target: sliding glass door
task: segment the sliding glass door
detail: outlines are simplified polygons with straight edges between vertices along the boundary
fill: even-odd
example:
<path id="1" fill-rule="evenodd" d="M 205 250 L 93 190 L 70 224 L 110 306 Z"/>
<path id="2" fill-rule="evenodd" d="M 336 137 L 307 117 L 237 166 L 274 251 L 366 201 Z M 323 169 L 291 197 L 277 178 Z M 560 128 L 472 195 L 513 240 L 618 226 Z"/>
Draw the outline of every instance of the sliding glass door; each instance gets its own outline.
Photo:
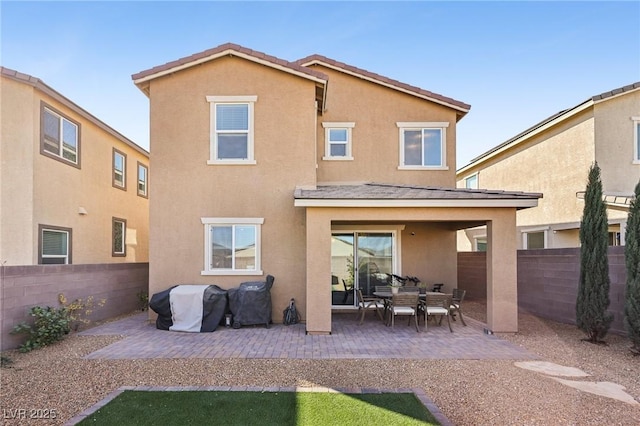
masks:
<path id="1" fill-rule="evenodd" d="M 363 232 L 333 232 L 332 237 L 331 257 L 332 273 L 332 306 L 356 306 L 355 290 L 360 289 L 365 296 L 373 294 L 376 285 L 386 285 L 388 274 L 394 273 L 395 267 L 395 232 L 383 232 L 365 231 Z"/>

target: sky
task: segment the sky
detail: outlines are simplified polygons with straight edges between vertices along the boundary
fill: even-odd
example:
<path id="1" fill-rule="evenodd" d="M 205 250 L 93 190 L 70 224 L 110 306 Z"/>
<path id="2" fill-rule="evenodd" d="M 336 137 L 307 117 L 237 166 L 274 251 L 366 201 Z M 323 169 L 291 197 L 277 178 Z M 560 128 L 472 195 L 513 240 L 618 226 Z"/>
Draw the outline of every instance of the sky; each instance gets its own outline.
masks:
<path id="1" fill-rule="evenodd" d="M 640 1 L 490 2 L 481 1 L 345 2 L 314 1 L 260 2 L 169 1 L 41 2 L 0 0 L 0 65 L 38 78 L 145 149 L 149 149 L 149 100 L 133 83 L 130 75 L 228 42 L 232 42 L 291 62 L 315 53 L 470 104 L 472 110 L 457 124 L 457 169 L 477 156 L 557 112 L 577 105 L 595 95 L 640 81 Z"/>

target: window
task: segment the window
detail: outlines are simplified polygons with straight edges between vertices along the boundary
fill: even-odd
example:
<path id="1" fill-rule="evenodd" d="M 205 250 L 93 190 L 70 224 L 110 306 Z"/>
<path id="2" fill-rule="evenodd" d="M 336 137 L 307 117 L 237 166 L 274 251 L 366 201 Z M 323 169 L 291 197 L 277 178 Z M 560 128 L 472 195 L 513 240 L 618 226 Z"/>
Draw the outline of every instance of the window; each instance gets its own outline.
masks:
<path id="1" fill-rule="evenodd" d="M 446 129 L 450 123 L 442 122 L 397 122 L 400 132 L 400 164 L 399 169 L 413 170 L 420 169 L 447 169 L 446 164 Z"/>
<path id="2" fill-rule="evenodd" d="M 41 145 L 40 152 L 44 155 L 80 168 L 79 147 L 79 124 L 43 103 L 41 105 Z"/>
<path id="3" fill-rule="evenodd" d="M 260 236 L 264 218 L 202 218 L 201 220 L 204 225 L 205 239 L 205 254 L 203 275 L 261 275 Z"/>
<path id="4" fill-rule="evenodd" d="M 344 123 L 326 122 L 322 124 L 325 129 L 325 155 L 322 160 L 353 160 L 352 153 L 352 145 L 351 141 L 352 137 L 352 128 L 355 127 L 355 123 Z"/>
<path id="5" fill-rule="evenodd" d="M 608 234 L 608 245 L 611 246 L 617 246 L 621 245 L 621 236 L 620 232 L 614 231 L 609 231 Z"/>
<path id="6" fill-rule="evenodd" d="M 465 179 L 465 188 L 470 189 L 478 189 L 478 175 L 477 173 L 475 174 L 470 176 Z"/>
<path id="7" fill-rule="evenodd" d="M 39 225 L 39 259 L 38 264 L 71 264 L 71 236 L 72 232 L 70 228 L 43 225 Z"/>
<path id="8" fill-rule="evenodd" d="M 481 237 L 475 237 L 474 240 L 474 251 L 482 252 L 486 252 L 487 250 L 487 239 L 486 235 Z"/>
<path id="9" fill-rule="evenodd" d="M 630 117 L 633 121 L 634 145 L 634 151 L 633 164 L 640 164 L 640 115 L 635 117 Z"/>
<path id="10" fill-rule="evenodd" d="M 112 220 L 112 256 L 117 257 L 126 257 L 126 220 L 124 219 L 113 217 Z"/>
<path id="11" fill-rule="evenodd" d="M 528 232 L 524 233 L 524 249 L 544 249 L 546 246 L 546 231 L 538 231 L 534 232 Z"/>
<path id="12" fill-rule="evenodd" d="M 126 190 L 126 154 L 114 148 L 113 149 L 113 162 L 112 185 L 117 188 L 121 189 Z"/>
<path id="13" fill-rule="evenodd" d="M 137 183 L 137 195 L 146 198 L 148 197 L 148 170 L 147 166 L 143 165 L 142 163 L 138 162 L 138 166 L 137 168 L 138 172 Z"/>
<path id="14" fill-rule="evenodd" d="M 209 164 L 255 164 L 254 157 L 253 130 L 254 104 L 257 100 L 257 96 L 207 96 L 207 100 L 210 104 L 211 126 L 211 144 Z"/>

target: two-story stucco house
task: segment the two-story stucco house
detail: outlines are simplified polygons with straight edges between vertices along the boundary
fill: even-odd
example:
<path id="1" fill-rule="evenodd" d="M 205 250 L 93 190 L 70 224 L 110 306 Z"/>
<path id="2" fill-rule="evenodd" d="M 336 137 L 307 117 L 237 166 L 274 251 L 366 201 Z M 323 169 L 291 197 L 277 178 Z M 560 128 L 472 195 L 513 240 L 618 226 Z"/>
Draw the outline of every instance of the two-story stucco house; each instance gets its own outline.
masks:
<path id="1" fill-rule="evenodd" d="M 154 172 L 150 209 L 150 295 L 176 284 L 216 284 L 227 289 L 271 274 L 276 278 L 272 291 L 274 320 L 278 321 L 290 298 L 295 298 L 309 334 L 330 334 L 332 308 L 353 304 L 353 297 L 331 297 L 343 280 L 367 293 L 385 273 L 418 276 L 426 283 L 445 282 L 445 291 L 456 287 L 456 230 L 481 224 L 489 227 L 488 286 L 488 325 L 495 331 L 517 331 L 515 216 L 518 209 L 535 206 L 540 194 L 456 189 L 456 124 L 470 109 L 470 105 L 321 56 L 312 56 L 291 62 L 233 44 L 226 44 L 134 74 L 131 79 L 150 99 L 151 161 Z"/>
<path id="2" fill-rule="evenodd" d="M 457 172 L 458 187 L 481 188 L 496 187 L 545 193 L 537 208 L 519 211 L 517 215 L 517 248 L 527 249 L 579 247 L 579 228 L 584 206 L 584 195 L 589 167 L 595 162 L 599 164 L 609 223 L 610 246 L 623 244 L 628 210 L 635 186 L 640 179 L 640 81 L 593 97 L 573 107 L 557 113 L 474 159 Z M 486 230 L 480 227 L 460 232 L 459 247 L 461 251 L 484 249 L 486 242 Z"/>
<path id="3" fill-rule="evenodd" d="M 148 223 L 149 153 L 39 79 L 7 68 L 1 67 L 0 168 L 0 262 L 5 266 L 49 264 L 92 264 L 148 261 Z"/>

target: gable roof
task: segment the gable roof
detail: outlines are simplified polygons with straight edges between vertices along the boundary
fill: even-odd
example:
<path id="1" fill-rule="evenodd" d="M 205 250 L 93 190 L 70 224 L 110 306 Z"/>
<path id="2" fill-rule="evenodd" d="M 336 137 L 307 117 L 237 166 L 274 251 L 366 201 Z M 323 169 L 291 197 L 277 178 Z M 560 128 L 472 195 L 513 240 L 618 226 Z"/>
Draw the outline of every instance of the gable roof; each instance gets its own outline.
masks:
<path id="1" fill-rule="evenodd" d="M 390 88 L 455 109 L 458 113 L 458 120 L 468 113 L 471 107 L 469 104 L 432 92 L 423 89 L 359 68 L 317 54 L 316 54 L 297 60 L 296 63 L 306 67 L 314 65 L 320 65 L 366 80 Z"/>
<path id="2" fill-rule="evenodd" d="M 304 207 L 470 207 L 507 207 L 524 208 L 537 206 L 537 200 L 543 196 L 539 193 L 528 193 L 516 191 L 489 190 L 422 186 L 418 185 L 371 183 L 352 183 L 354 184 L 318 185 L 315 189 L 297 188 L 294 193 L 295 206 Z"/>
<path id="3" fill-rule="evenodd" d="M 15 81 L 31 86 L 54 99 L 103 130 L 145 156 L 149 158 L 149 152 L 132 141 L 66 97 L 46 84 L 40 79 L 24 73 L 19 72 L 15 70 L 4 67 L 0 67 L 0 74 L 4 77 L 9 78 Z"/>
<path id="4" fill-rule="evenodd" d="M 485 161 L 506 150 L 523 142 L 541 132 L 557 124 L 574 116 L 580 112 L 593 106 L 597 103 L 608 100 L 608 99 L 640 89 L 640 82 L 636 82 L 631 84 L 609 91 L 591 97 L 585 101 L 573 107 L 561 111 L 543 120 L 513 137 L 489 150 L 473 159 L 466 165 L 460 168 L 457 172 L 459 174 L 467 171 L 474 166 Z"/>
<path id="5" fill-rule="evenodd" d="M 311 80 L 322 86 L 323 90 L 326 85 L 328 78 L 325 74 L 279 58 L 232 43 L 226 43 L 216 47 L 157 66 L 137 73 L 132 75 L 133 82 L 148 96 L 148 82 L 153 79 L 225 56 L 235 56 L 304 78 Z"/>

